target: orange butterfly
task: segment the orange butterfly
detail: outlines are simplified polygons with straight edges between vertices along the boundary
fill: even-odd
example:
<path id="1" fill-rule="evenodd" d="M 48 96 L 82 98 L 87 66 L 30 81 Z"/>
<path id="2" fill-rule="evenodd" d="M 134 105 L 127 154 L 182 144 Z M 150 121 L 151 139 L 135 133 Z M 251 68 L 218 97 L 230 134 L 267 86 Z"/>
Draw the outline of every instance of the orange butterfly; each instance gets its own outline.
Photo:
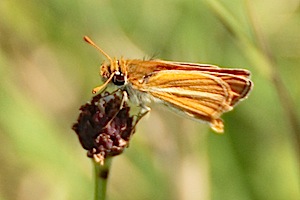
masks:
<path id="1" fill-rule="evenodd" d="M 247 97 L 253 86 L 250 76 L 249 70 L 239 69 L 220 68 L 214 65 L 156 60 L 139 60 L 113 59 L 94 43 L 94 42 L 85 35 L 84 40 L 99 50 L 110 62 L 109 64 L 103 63 L 100 69 L 100 73 L 106 83 L 94 89 L 93 93 L 103 90 L 110 83 L 119 87 L 129 98 L 134 104 L 139 105 L 142 109 L 140 117 L 144 116 L 151 109 L 145 105 L 152 101 L 164 104 L 173 110 L 184 115 L 200 121 L 208 122 L 213 130 L 220 133 L 224 132 L 224 125 L 220 116 L 225 112 L 231 111 L 236 104 Z"/>

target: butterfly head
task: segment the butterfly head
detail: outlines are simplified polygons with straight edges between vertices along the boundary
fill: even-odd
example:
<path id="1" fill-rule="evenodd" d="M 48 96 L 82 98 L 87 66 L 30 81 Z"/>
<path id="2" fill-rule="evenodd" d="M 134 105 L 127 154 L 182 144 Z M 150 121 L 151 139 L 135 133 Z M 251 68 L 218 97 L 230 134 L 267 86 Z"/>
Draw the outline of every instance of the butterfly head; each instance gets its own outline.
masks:
<path id="1" fill-rule="evenodd" d="M 109 65 L 104 62 L 101 66 L 100 69 L 100 74 L 102 78 L 103 76 L 103 81 L 107 82 L 109 80 L 110 82 L 111 80 L 113 84 L 117 86 L 122 86 L 125 84 L 126 80 L 126 78 L 124 74 L 121 70 L 120 64 L 119 60 L 115 59 L 111 60 Z"/>

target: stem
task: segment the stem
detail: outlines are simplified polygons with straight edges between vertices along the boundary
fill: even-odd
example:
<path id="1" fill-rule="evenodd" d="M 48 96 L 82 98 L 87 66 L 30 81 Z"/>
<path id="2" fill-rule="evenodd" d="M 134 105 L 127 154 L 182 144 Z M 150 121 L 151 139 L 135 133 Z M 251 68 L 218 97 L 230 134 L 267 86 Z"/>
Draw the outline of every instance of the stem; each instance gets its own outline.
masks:
<path id="1" fill-rule="evenodd" d="M 293 100 L 287 88 L 284 84 L 277 65 L 274 57 L 266 39 L 265 38 L 262 32 L 258 22 L 259 21 L 255 15 L 252 10 L 251 3 L 249 0 L 247 0 L 246 3 L 248 14 L 253 30 L 254 35 L 260 48 L 272 67 L 271 74 L 271 80 L 273 83 L 277 92 L 282 107 L 285 112 L 288 122 L 291 128 L 292 133 L 293 133 L 292 137 L 293 137 L 296 148 L 296 152 L 300 155 L 300 124 L 298 118 Z"/>
<path id="2" fill-rule="evenodd" d="M 102 166 L 100 163 L 94 161 L 94 169 L 95 187 L 94 200 L 105 200 L 106 198 L 107 183 L 110 169 L 111 163 L 111 158 L 107 158 L 103 164 Z"/>

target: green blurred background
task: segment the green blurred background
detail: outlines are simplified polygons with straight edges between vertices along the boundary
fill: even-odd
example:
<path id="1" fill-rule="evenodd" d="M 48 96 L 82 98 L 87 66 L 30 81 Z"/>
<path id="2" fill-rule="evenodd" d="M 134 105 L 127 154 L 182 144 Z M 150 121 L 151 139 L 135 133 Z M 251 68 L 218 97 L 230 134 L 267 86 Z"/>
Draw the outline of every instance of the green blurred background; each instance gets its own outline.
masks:
<path id="1" fill-rule="evenodd" d="M 300 200 L 299 184 L 300 50 L 300 0 L 294 0 L 210 0 L 163 0 L 159 1 L 145 0 L 14 0 L 1 0 L 0 5 L 0 140 L 0 200 L 16 199 L 71 200 L 93 199 L 93 168 L 71 127 L 77 118 L 79 106 L 92 98 L 91 89 L 100 84 L 99 65 L 105 58 L 90 46 L 83 42 L 82 37 L 88 35 L 111 56 L 130 58 L 150 58 L 154 56 L 166 60 L 212 63 L 222 66 L 250 69 L 255 86 L 249 98 L 223 117 L 225 121 L 225 135 L 215 135 L 206 124 L 201 124 L 179 117 L 154 104 L 151 114 L 140 122 L 130 145 L 124 154 L 114 159 L 108 189 L 108 198 L 112 200 L 126 199 L 231 200 Z"/>

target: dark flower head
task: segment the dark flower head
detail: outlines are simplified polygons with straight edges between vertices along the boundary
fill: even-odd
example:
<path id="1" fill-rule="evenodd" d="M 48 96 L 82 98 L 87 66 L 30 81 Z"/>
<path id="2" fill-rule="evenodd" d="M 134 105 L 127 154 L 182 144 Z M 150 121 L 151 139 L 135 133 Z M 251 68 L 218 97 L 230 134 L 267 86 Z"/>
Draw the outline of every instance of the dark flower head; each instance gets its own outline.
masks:
<path id="1" fill-rule="evenodd" d="M 91 102 L 81 106 L 80 111 L 81 111 L 77 121 L 72 128 L 76 133 L 83 148 L 87 150 L 87 156 L 102 164 L 107 157 L 115 156 L 121 154 L 128 145 L 131 136 L 135 130 L 135 122 L 134 117 L 129 115 L 130 107 L 122 99 L 122 92 L 116 92 L 112 94 L 107 92 L 102 94 L 99 94 L 93 97 Z"/>

